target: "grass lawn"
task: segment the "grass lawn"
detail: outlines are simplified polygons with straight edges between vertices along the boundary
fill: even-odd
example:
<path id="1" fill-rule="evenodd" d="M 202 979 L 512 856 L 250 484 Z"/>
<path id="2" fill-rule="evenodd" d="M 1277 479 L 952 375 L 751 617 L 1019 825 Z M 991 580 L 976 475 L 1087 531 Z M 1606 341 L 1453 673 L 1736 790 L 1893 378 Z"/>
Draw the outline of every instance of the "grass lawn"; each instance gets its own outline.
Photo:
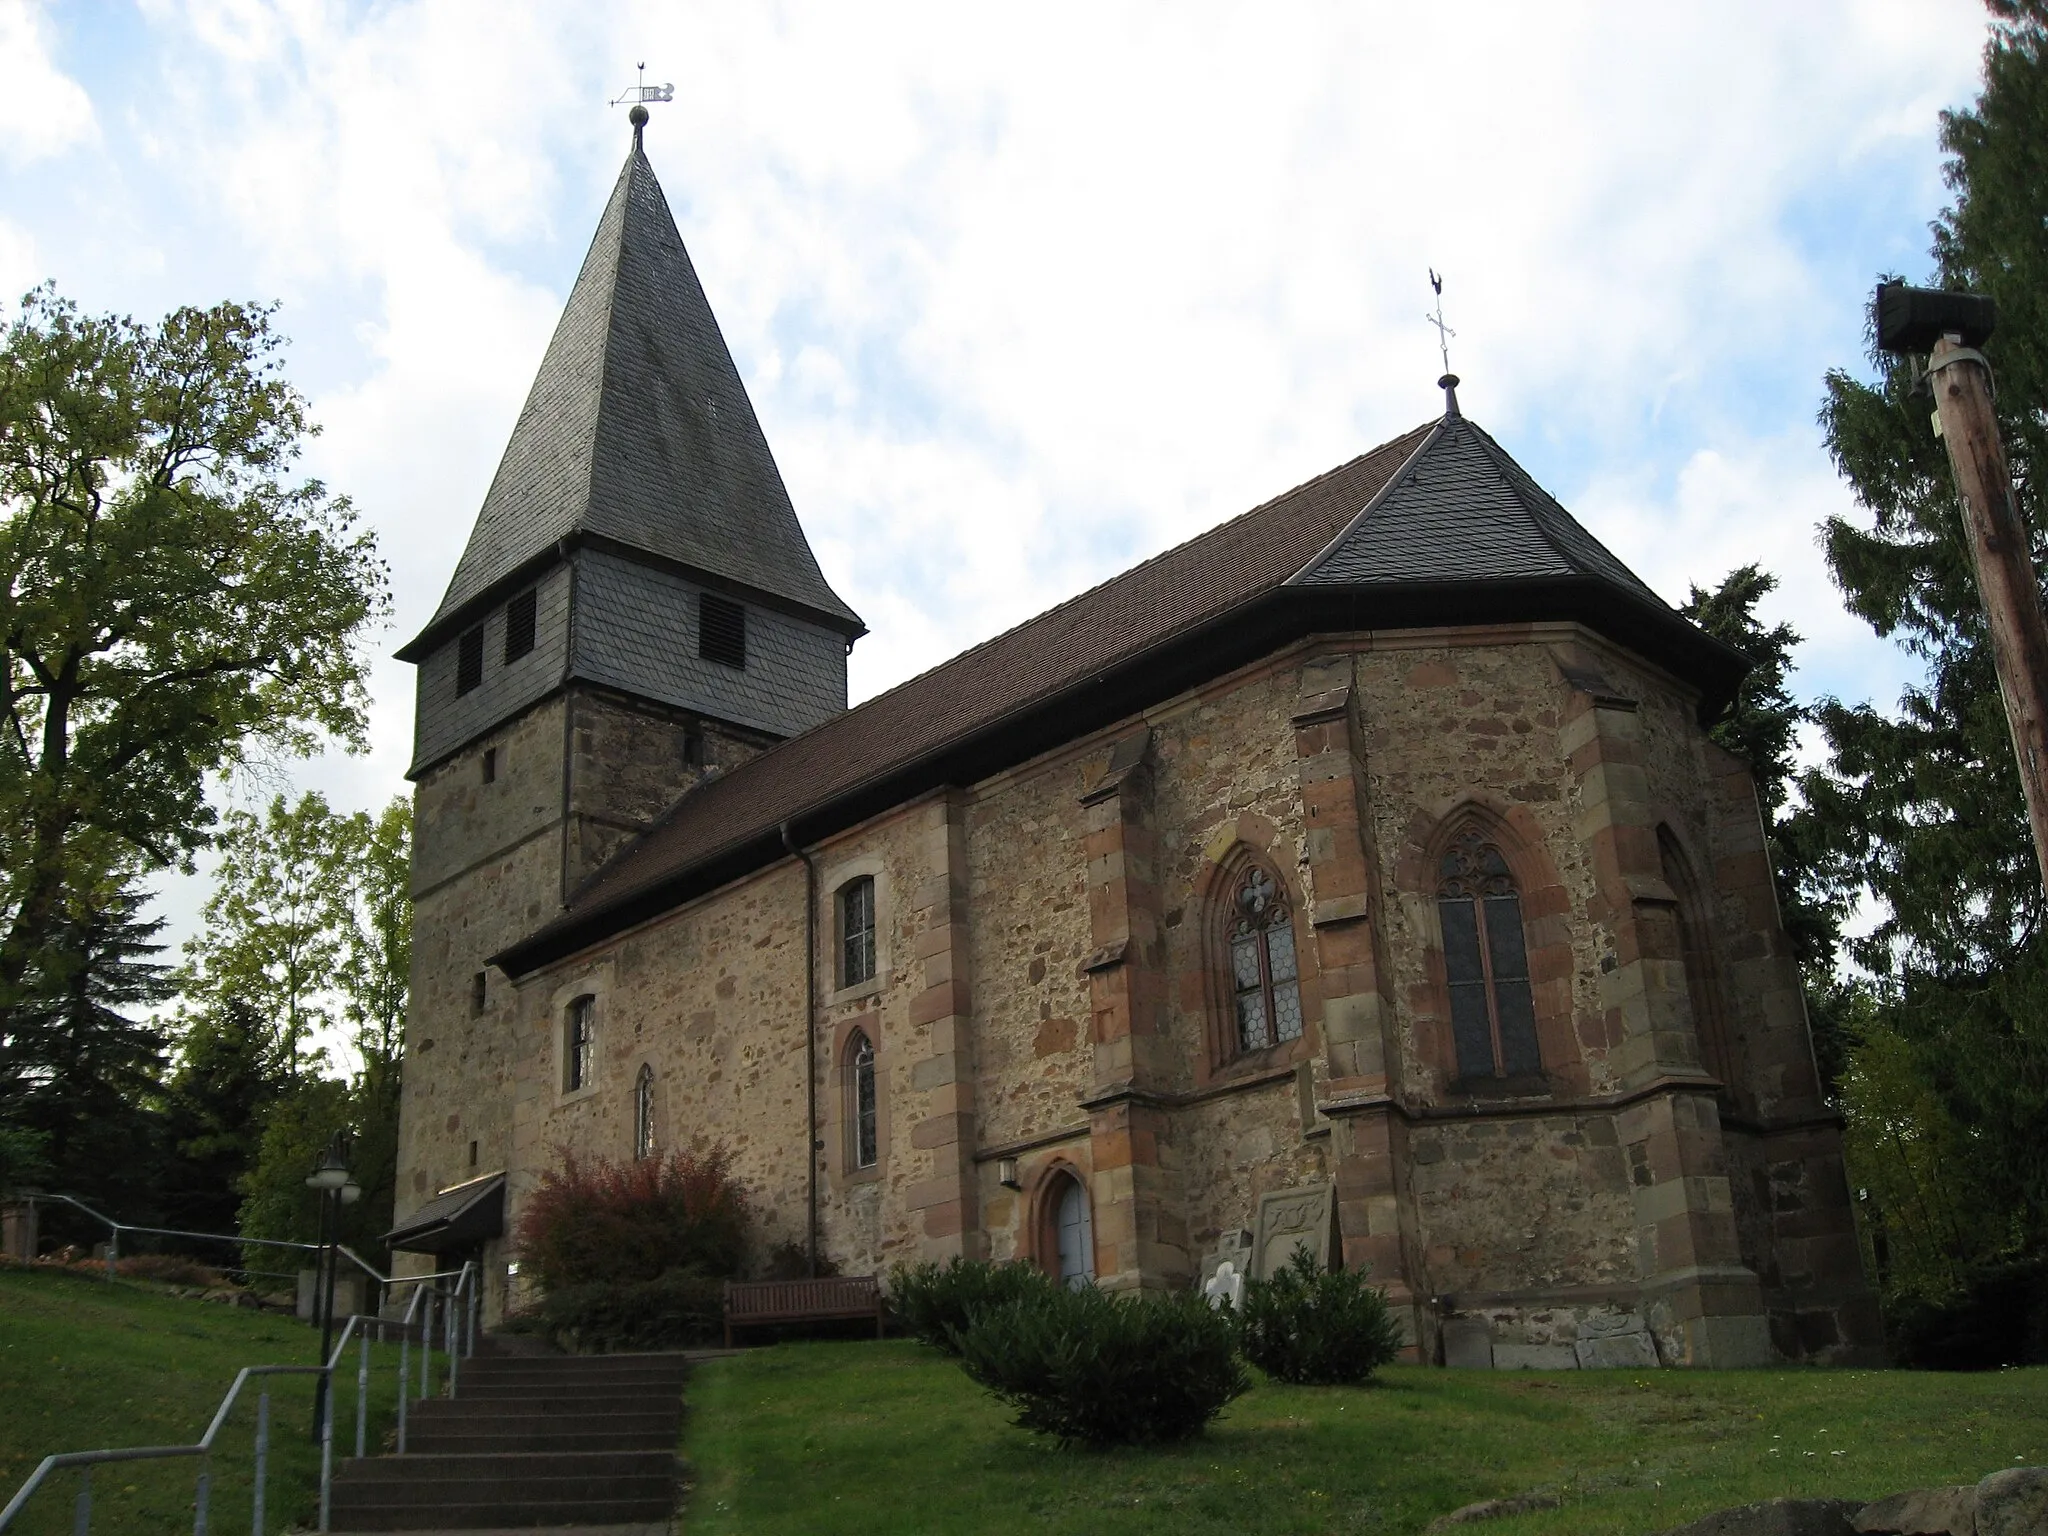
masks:
<path id="1" fill-rule="evenodd" d="M 1871 1497 L 1918 1486 L 1973 1481 L 2005 1466 L 2048 1463 L 2048 1369 L 1973 1375 L 1862 1371 L 1464 1373 L 1401 1366 L 1370 1389 L 1289 1388 L 1263 1383 L 1232 1405 L 1203 1439 L 1177 1448 L 1105 1452 L 1065 1451 L 1009 1425 L 1007 1412 L 936 1351 L 907 1342 L 783 1344 L 703 1365 L 692 1379 L 684 1449 L 696 1482 L 686 1512 L 691 1533 L 800 1533 L 1220 1533 L 1417 1532 L 1434 1517 L 1474 1500 L 1540 1489 L 1561 1494 L 1564 1507 L 1473 1526 L 1487 1536 L 1638 1536 L 1735 1504 L 1780 1495 Z"/>
<path id="2" fill-rule="evenodd" d="M 192 1443 L 202 1434 L 240 1367 L 255 1364 L 312 1364 L 319 1336 L 305 1325 L 277 1316 L 203 1303 L 142 1285 L 0 1266 L 0 1505 L 4 1505 L 45 1454 L 114 1446 Z M 196 1459 L 101 1466 L 94 1476 L 94 1532 L 190 1531 Z M 272 1453 L 267 1530 L 283 1531 L 295 1520 L 310 1530 L 316 1508 L 318 1454 L 310 1440 L 311 1378 L 286 1377 L 271 1382 Z M 257 1395 L 250 1384 L 216 1443 L 211 1504 L 215 1530 L 248 1530 Z M 13 1528 L 29 1536 L 68 1532 L 80 1475 L 66 1470 L 45 1484 Z M 373 1351 L 371 1445 L 376 1449 L 393 1407 L 397 1350 Z M 352 1369 L 338 1383 L 337 1457 L 353 1451 L 355 1384 Z"/>

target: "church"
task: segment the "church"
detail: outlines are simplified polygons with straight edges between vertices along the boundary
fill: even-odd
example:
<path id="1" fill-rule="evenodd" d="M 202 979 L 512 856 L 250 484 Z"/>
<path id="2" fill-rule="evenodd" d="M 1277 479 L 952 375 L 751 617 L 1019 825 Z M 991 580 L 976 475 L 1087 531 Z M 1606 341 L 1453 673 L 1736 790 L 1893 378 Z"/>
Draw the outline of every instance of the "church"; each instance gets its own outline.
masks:
<path id="1" fill-rule="evenodd" d="M 846 659 L 865 626 L 821 572 L 643 147 L 638 108 L 632 147 L 439 610 L 398 655 L 417 666 L 415 922 L 394 1244 L 415 1258 L 480 1257 L 493 1313 L 516 1304 L 520 1202 L 564 1152 L 621 1161 L 719 1144 L 755 1203 L 759 1243 L 856 1275 L 947 1255 L 1024 1260 L 1110 1289 L 1191 1287 L 1225 1260 L 1256 1273 L 1298 1243 L 1383 1285 L 1419 1361 L 1468 1366 L 1727 1365 L 1866 1358 L 1879 1340 L 1841 1160 L 1838 1117 L 1823 1100 L 1748 770 L 1708 738 L 1746 663 L 1667 606 L 1461 412 L 1449 377 L 1442 415 L 852 709 Z"/>

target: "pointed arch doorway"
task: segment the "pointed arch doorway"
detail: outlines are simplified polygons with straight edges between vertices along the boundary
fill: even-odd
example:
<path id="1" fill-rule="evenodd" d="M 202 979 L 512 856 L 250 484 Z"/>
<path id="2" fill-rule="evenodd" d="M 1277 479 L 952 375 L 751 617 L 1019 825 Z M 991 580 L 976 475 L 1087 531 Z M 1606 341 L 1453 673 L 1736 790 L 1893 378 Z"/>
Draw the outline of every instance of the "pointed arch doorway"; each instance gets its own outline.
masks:
<path id="1" fill-rule="evenodd" d="M 1041 1261 L 1044 1268 L 1071 1289 L 1094 1283 L 1095 1274 L 1092 1213 L 1085 1186 L 1071 1171 L 1061 1167 L 1048 1180 L 1041 1197 Z"/>

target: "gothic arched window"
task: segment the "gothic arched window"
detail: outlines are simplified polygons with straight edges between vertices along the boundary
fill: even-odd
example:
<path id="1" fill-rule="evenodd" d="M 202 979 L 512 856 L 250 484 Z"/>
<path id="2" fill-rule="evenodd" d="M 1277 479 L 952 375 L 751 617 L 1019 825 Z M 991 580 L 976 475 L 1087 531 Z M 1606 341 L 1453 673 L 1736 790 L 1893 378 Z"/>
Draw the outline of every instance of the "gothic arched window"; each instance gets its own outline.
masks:
<path id="1" fill-rule="evenodd" d="M 595 998 L 587 994 L 578 997 L 570 1003 L 565 1017 L 563 1034 L 564 1048 L 563 1088 L 565 1092 L 577 1092 L 592 1086 L 595 1074 Z"/>
<path id="2" fill-rule="evenodd" d="M 849 1038 L 846 1055 L 849 1105 L 849 1148 L 852 1166 L 857 1169 L 874 1167 L 878 1159 L 878 1130 L 875 1051 L 867 1033 L 856 1029 Z"/>
<path id="3" fill-rule="evenodd" d="M 1441 859 L 1437 895 L 1459 1079 L 1531 1077 L 1542 1072 L 1519 895 L 1513 875 L 1498 847 L 1472 826 L 1454 840 Z"/>
<path id="4" fill-rule="evenodd" d="M 634 1099 L 634 1155 L 636 1159 L 645 1159 L 653 1154 L 655 1141 L 654 1118 L 654 1075 L 651 1065 L 643 1064 L 636 1079 Z"/>
<path id="5" fill-rule="evenodd" d="M 1255 864 L 1244 873 L 1233 890 L 1228 933 L 1228 950 L 1234 1005 L 1234 1054 L 1255 1051 L 1301 1038 L 1303 1023 L 1297 962 L 1290 914 L 1283 894 L 1269 871 Z"/>

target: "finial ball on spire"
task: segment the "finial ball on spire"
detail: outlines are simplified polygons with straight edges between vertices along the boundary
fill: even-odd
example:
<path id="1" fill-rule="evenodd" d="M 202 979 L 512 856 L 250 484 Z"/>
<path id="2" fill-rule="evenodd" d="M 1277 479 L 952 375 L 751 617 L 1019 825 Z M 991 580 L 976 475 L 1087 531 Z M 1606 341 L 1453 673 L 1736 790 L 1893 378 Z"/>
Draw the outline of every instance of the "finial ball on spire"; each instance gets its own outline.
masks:
<path id="1" fill-rule="evenodd" d="M 644 127 L 649 119 L 649 113 L 644 105 L 635 104 L 629 112 L 629 121 L 636 131 Z"/>

